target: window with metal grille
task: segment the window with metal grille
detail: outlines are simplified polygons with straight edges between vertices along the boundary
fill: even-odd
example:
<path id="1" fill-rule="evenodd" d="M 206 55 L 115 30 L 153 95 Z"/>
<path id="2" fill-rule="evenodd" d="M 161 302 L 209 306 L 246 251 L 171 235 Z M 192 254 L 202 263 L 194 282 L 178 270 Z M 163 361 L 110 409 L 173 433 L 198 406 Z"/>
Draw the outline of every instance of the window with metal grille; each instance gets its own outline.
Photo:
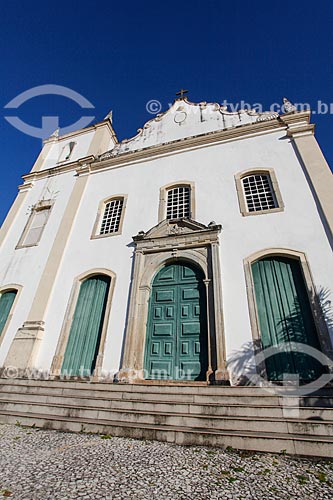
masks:
<path id="1" fill-rule="evenodd" d="M 248 212 L 262 211 L 277 208 L 277 203 L 272 186 L 271 180 L 269 174 L 255 174 L 244 177 L 242 180 L 242 183 Z"/>
<path id="2" fill-rule="evenodd" d="M 173 219 L 190 217 L 191 213 L 190 200 L 190 188 L 187 186 L 179 186 L 171 189 L 167 191 L 167 204 L 166 219 Z"/>
<path id="3" fill-rule="evenodd" d="M 110 200 L 106 203 L 102 220 L 99 234 L 103 235 L 104 234 L 115 233 L 119 231 L 120 224 L 123 206 L 124 200 L 123 198 L 118 198 Z"/>

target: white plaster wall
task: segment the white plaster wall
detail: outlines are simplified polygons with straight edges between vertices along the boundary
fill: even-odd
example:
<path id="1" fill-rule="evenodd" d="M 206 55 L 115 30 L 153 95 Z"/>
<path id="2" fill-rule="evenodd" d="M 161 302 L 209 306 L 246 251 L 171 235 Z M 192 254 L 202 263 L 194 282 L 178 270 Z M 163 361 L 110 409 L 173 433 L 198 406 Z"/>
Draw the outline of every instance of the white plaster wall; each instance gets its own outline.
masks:
<path id="1" fill-rule="evenodd" d="M 77 276 L 94 268 L 108 268 L 116 274 L 117 279 L 109 321 L 103 368 L 107 371 L 118 370 L 124 332 L 133 252 L 132 237 L 141 230 L 146 231 L 158 223 L 159 189 L 165 184 L 188 180 L 195 183 L 196 201 L 196 220 L 207 224 L 212 220 L 222 224 L 223 230 L 220 239 L 220 252 L 222 275 L 223 306 L 228 356 L 252 339 L 244 274 L 243 259 L 255 252 L 269 247 L 281 247 L 306 252 L 316 286 L 333 289 L 333 264 L 332 253 L 309 188 L 292 146 L 282 130 L 273 133 L 172 155 L 94 174 L 90 176 L 75 222 L 57 278 L 46 318 L 46 332 L 38 362 L 40 367 L 49 368 L 54 354 L 73 283 Z M 257 167 L 274 168 L 286 210 L 282 212 L 246 217 L 240 214 L 234 177 L 237 172 Z M 125 193 L 128 197 L 122 235 L 90 240 L 99 202 L 106 197 Z"/>
<path id="2" fill-rule="evenodd" d="M 82 132 L 77 135 L 57 139 L 51 146 L 50 150 L 43 162 L 41 170 L 44 170 L 76 161 L 87 156 L 89 151 L 90 146 L 94 138 L 94 135 L 101 129 L 94 129 Z M 76 143 L 69 159 L 64 161 L 58 161 L 64 147 L 71 142 L 75 142 Z M 108 128 L 106 132 L 110 135 L 108 143 L 106 146 L 106 150 L 112 149 L 114 145 L 114 140 Z"/>
<path id="3" fill-rule="evenodd" d="M 62 151 L 64 146 L 71 142 L 75 142 L 76 144 L 69 159 L 58 164 L 62 164 L 75 161 L 86 156 L 88 152 L 90 144 L 93 139 L 95 133 L 94 129 L 89 132 L 83 133 L 79 135 L 67 138 L 61 139 L 53 143 L 51 148 L 44 162 L 41 170 L 45 170 L 53 167 L 57 165 L 59 157 Z"/>
<path id="4" fill-rule="evenodd" d="M 44 268 L 67 203 L 75 181 L 73 172 L 36 181 L 28 193 L 14 223 L 10 229 L 2 246 L 0 256 L 0 283 L 2 287 L 8 284 L 18 284 L 23 287 L 12 318 L 0 348 L 0 366 L 2 365 L 17 329 L 21 327 L 26 320 Z M 42 199 L 51 199 L 55 200 L 49 219 L 46 225 L 39 244 L 35 246 L 15 249 L 28 220 L 32 206 Z"/>

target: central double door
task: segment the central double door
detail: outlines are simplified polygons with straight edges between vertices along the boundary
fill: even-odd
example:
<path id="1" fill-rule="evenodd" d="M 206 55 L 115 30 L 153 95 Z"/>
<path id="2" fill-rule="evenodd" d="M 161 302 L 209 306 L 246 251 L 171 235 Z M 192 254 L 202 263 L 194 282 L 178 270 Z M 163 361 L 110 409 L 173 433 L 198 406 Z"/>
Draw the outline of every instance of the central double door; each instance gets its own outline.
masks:
<path id="1" fill-rule="evenodd" d="M 207 368 L 207 321 L 204 277 L 202 273 L 193 266 L 186 263 L 178 263 L 164 267 L 156 276 L 153 282 L 148 315 L 145 355 L 145 378 L 150 379 L 182 380 L 186 381 L 195 380 L 205 380 Z"/>

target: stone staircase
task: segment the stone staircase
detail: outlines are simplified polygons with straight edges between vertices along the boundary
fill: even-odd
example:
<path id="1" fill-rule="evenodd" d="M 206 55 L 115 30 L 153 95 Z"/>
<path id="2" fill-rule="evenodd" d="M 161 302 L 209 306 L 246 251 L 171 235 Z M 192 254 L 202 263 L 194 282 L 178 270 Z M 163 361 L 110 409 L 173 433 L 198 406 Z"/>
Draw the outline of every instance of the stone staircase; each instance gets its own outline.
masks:
<path id="1" fill-rule="evenodd" d="M 322 390 L 315 394 L 299 399 L 293 396 L 283 397 L 259 387 L 232 387 L 197 385 L 153 384 L 139 384 L 131 385 L 106 383 L 18 379 L 14 380 L 1 378 L 0 383 L 0 423 L 19 423 L 23 425 L 77 432 L 92 432 L 143 439 L 153 439 L 185 445 L 201 445 L 280 453 L 325 457 L 333 457 L 333 390 Z"/>

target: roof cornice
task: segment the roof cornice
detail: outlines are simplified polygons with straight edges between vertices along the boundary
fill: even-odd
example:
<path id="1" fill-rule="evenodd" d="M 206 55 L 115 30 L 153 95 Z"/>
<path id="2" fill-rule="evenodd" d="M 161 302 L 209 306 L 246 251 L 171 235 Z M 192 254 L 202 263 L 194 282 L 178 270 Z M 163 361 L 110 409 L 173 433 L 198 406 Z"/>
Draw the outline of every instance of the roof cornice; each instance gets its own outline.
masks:
<path id="1" fill-rule="evenodd" d="M 95 130 L 100 127 L 107 126 L 114 140 L 115 144 L 118 144 L 119 142 L 110 120 L 111 119 L 107 118 L 102 121 L 91 125 L 85 128 L 73 131 L 63 135 L 57 137 L 51 136 L 43 141 L 43 145 L 44 144 L 61 141 L 62 140 L 72 138 L 72 137 L 88 133 Z"/>
<path id="2" fill-rule="evenodd" d="M 250 138 L 276 132 L 279 130 L 285 130 L 288 126 L 279 117 L 273 120 L 258 122 L 228 129 L 210 132 L 205 134 L 188 137 L 138 150 L 124 153 L 102 160 L 93 156 L 82 158 L 74 162 L 33 173 L 26 174 L 22 176 L 25 182 L 29 182 L 50 176 L 75 171 L 79 176 L 81 172 L 86 173 L 87 167 L 91 173 L 110 168 L 117 168 L 134 163 L 155 159 L 161 156 L 166 156 L 205 147 L 215 146 L 221 143 Z"/>
<path id="3" fill-rule="evenodd" d="M 208 146 L 214 146 L 220 143 L 249 138 L 256 136 L 275 132 L 279 129 L 284 129 L 287 127 L 278 119 L 254 123 L 228 129 L 210 132 L 205 134 L 188 137 L 138 150 L 124 153 L 105 159 L 93 162 L 91 166 L 92 171 L 114 166 L 121 165 L 142 160 L 153 159 L 157 157 L 175 153 L 180 153 L 186 150 L 190 150 Z"/>

